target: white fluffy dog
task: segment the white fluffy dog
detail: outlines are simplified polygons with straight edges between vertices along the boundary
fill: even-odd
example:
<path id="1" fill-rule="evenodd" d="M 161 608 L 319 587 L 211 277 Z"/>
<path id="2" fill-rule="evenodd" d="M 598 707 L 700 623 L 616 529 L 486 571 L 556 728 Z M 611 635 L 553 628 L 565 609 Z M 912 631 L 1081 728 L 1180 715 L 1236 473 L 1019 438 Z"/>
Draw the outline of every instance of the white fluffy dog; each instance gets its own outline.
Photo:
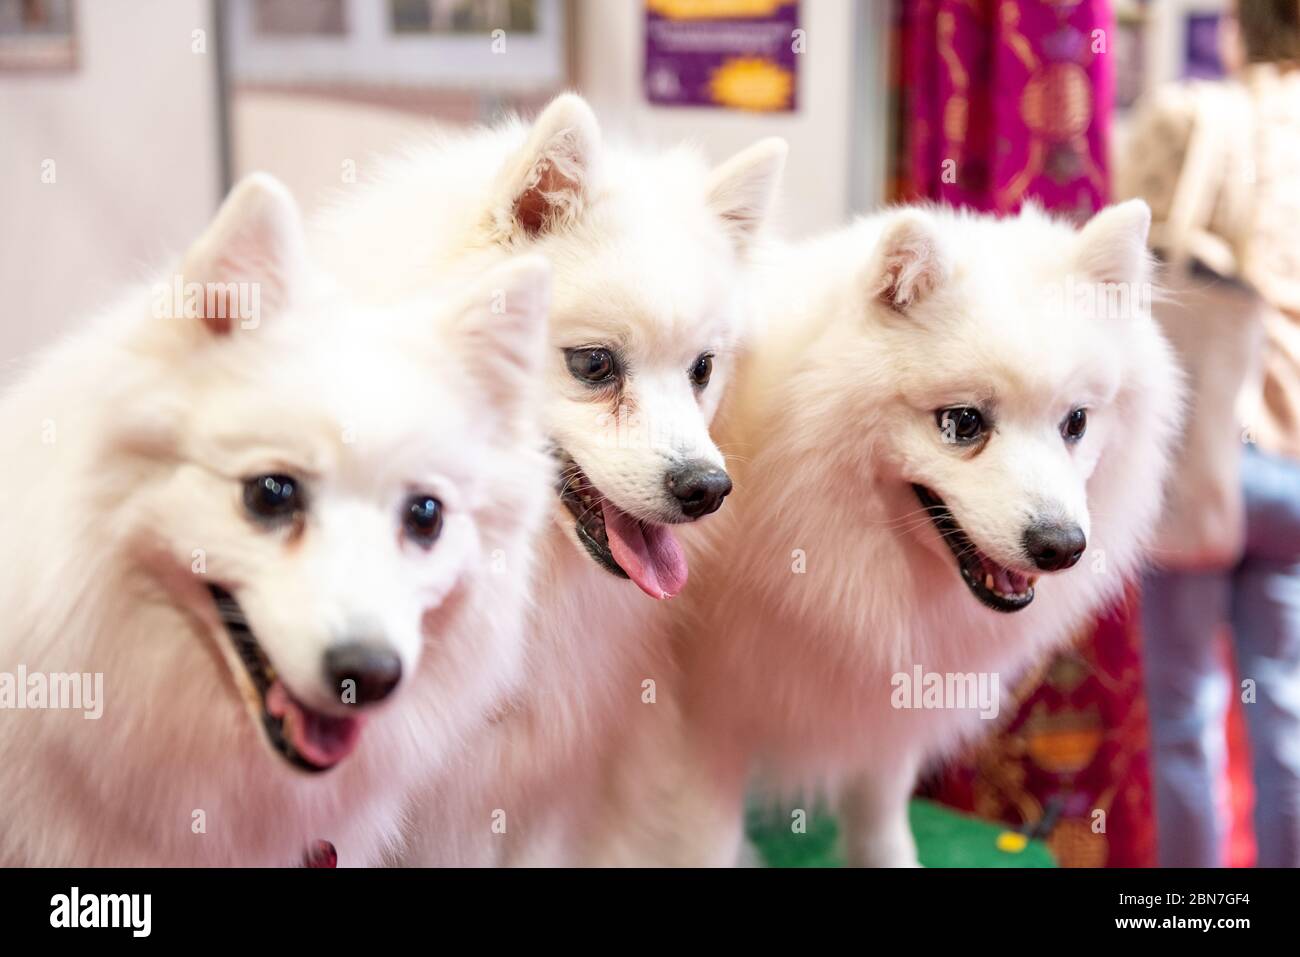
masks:
<path id="1" fill-rule="evenodd" d="M 680 648 L 690 685 L 689 717 L 699 781 L 682 801 L 682 820 L 695 826 L 699 861 L 730 863 L 740 847 L 742 794 L 754 776 L 778 789 L 842 791 L 847 859 L 858 864 L 905 865 L 917 862 L 905 808 L 920 766 L 983 730 L 1018 671 L 1072 636 L 1134 576 L 1159 507 L 1169 447 L 1181 413 L 1181 381 L 1169 348 L 1149 315 L 1146 205 L 1132 202 L 1106 209 L 1078 231 L 1031 208 L 1007 221 L 928 208 L 889 210 L 837 233 L 783 250 L 757 270 L 757 299 L 766 326 L 719 418 L 718 437 L 737 453 L 735 499 L 706 532 L 712 544 L 680 621 Z"/>
<path id="2" fill-rule="evenodd" d="M 334 843 L 341 865 L 376 864 L 399 838 L 404 803 L 455 745 L 484 723 L 521 674 L 529 543 L 545 515 L 553 474 L 535 414 L 550 269 L 536 256 L 502 267 L 471 290 L 429 292 L 381 307 L 352 304 L 308 259 L 298 212 L 282 185 L 260 174 L 239 184 L 172 278 L 133 291 L 82 332 L 43 355 L 0 400 L 0 553 L 0 794 L 0 863 L 7 865 L 299 865 L 320 840 Z"/>
<path id="3" fill-rule="evenodd" d="M 433 277 L 473 273 L 512 251 L 534 250 L 548 257 L 555 279 L 543 415 L 562 468 L 530 628 L 529 669 L 523 690 L 412 817 L 416 846 L 404 859 L 413 863 L 568 863 L 618 858 L 591 819 L 601 799 L 596 773 L 601 755 L 635 746 L 623 738 L 632 717 L 668 714 L 672 706 L 655 692 L 668 673 L 648 623 L 658 599 L 673 597 L 686 585 L 687 565 L 675 529 L 718 508 L 731 483 L 707 430 L 729 373 L 745 312 L 738 289 L 741 270 L 773 202 L 786 150 L 780 141 L 762 141 L 711 171 L 695 149 L 635 150 L 605 145 L 592 110 L 579 97 L 559 96 L 530 126 L 518 122 L 446 136 L 419 146 L 321 220 L 331 240 L 320 244 L 321 254 L 367 296 L 383 299 L 421 288 Z"/>

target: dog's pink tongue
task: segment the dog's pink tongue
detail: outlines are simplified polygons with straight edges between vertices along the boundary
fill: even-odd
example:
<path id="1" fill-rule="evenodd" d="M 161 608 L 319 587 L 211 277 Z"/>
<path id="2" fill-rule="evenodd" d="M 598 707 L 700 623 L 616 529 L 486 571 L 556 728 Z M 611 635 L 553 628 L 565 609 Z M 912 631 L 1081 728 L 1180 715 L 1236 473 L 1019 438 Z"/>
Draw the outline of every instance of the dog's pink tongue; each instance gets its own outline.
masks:
<path id="1" fill-rule="evenodd" d="M 1004 594 L 1019 594 L 1025 592 L 1029 586 L 1027 576 L 1005 568 L 999 568 L 995 574 L 995 582 Z"/>
<path id="2" fill-rule="evenodd" d="M 283 719 L 285 734 L 297 753 L 311 764 L 321 768 L 331 768 L 353 751 L 358 741 L 363 721 L 360 717 L 334 717 L 310 710 L 296 700 L 281 681 L 276 679 L 266 693 L 266 707 L 271 716 Z"/>
<path id="3" fill-rule="evenodd" d="M 688 573 L 686 560 L 678 541 L 667 526 L 640 523 L 606 501 L 603 505 L 604 520 L 610 550 L 615 560 L 637 586 L 654 599 L 668 599 L 678 594 L 686 582 Z"/>

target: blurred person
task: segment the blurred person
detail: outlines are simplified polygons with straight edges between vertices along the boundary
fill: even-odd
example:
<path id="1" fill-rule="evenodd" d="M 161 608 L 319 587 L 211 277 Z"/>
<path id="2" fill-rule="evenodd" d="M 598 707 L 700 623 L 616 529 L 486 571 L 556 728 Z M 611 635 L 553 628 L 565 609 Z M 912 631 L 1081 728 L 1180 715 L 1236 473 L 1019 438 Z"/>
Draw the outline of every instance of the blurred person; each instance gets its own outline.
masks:
<path id="1" fill-rule="evenodd" d="M 1160 568 L 1146 579 L 1143 597 L 1147 687 L 1151 717 L 1157 827 L 1157 859 L 1161 866 L 1221 866 L 1224 862 L 1225 815 L 1218 797 L 1226 769 L 1225 710 L 1231 690 L 1215 638 L 1229 624 L 1250 740 L 1256 795 L 1254 826 L 1260 867 L 1300 865 L 1300 69 L 1300 4 L 1293 0 L 1244 0 L 1225 21 L 1220 40 L 1230 72 L 1227 81 L 1171 85 L 1155 91 L 1139 110 L 1117 183 L 1121 196 L 1142 196 L 1153 208 L 1152 248 L 1164 261 L 1168 299 L 1156 310 L 1186 367 L 1193 391 L 1182 449 L 1154 557 Z"/>

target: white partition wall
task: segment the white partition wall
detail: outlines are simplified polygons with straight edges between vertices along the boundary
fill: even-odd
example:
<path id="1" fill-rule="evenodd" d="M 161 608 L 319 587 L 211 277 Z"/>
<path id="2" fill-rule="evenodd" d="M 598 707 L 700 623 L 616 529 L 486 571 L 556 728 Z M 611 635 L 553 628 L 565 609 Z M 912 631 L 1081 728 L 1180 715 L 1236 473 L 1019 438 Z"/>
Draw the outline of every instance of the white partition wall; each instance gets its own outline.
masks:
<path id="1" fill-rule="evenodd" d="M 71 71 L 0 71 L 0 296 L 0 368 L 58 336 L 130 280 L 144 277 L 146 268 L 193 237 L 212 214 L 220 194 L 220 152 L 216 105 L 216 54 L 209 0 L 95 0 L 76 4 L 77 65 Z"/>

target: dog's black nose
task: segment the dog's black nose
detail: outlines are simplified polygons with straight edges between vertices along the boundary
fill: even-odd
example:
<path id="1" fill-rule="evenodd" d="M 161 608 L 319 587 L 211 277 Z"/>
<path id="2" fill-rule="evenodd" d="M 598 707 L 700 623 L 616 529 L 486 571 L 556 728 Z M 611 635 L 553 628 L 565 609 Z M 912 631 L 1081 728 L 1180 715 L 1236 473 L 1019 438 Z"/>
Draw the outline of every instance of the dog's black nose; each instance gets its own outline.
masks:
<path id="1" fill-rule="evenodd" d="M 329 649 L 325 657 L 325 667 L 327 679 L 344 703 L 363 705 L 381 701 L 393 691 L 400 681 L 402 672 L 401 660 L 395 652 L 382 646 L 352 641 Z"/>
<path id="2" fill-rule="evenodd" d="M 683 513 L 690 518 L 697 518 L 712 513 L 720 507 L 724 498 L 732 490 L 732 482 L 724 470 L 707 462 L 697 460 L 690 462 L 666 474 L 666 483 L 668 490 L 677 501 Z"/>
<path id="3" fill-rule="evenodd" d="M 1024 534 L 1023 545 L 1037 567 L 1045 571 L 1055 571 L 1067 569 L 1075 565 L 1085 550 L 1087 543 L 1083 530 L 1076 524 L 1044 523 L 1030 526 Z"/>

